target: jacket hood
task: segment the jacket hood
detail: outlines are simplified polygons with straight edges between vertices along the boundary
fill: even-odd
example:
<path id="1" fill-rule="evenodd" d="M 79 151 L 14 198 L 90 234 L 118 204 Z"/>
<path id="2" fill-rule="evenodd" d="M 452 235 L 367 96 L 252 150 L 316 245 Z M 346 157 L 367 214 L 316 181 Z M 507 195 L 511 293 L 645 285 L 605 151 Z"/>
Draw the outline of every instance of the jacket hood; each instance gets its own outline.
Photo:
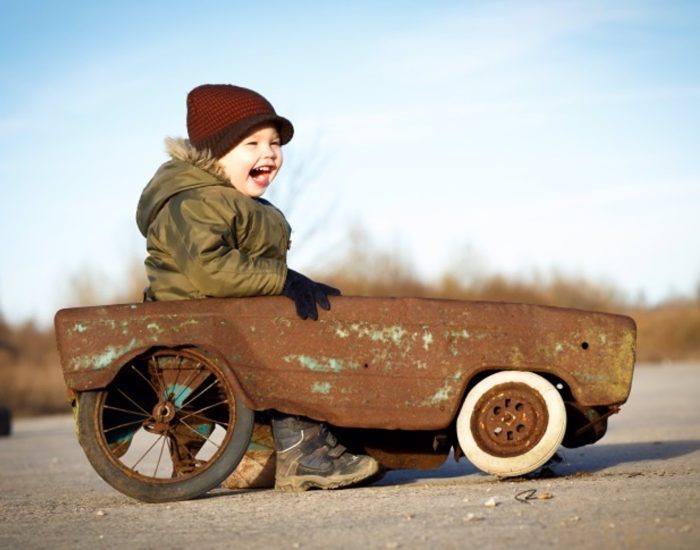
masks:
<path id="1" fill-rule="evenodd" d="M 216 159 L 207 151 L 201 151 L 192 146 L 188 140 L 179 138 L 167 138 L 165 141 L 166 151 L 172 158 L 161 166 L 144 189 L 140 198 L 137 209 L 136 218 L 137 224 L 142 235 L 146 236 L 150 225 L 168 200 L 176 194 L 187 190 L 209 186 L 230 185 L 223 169 Z"/>

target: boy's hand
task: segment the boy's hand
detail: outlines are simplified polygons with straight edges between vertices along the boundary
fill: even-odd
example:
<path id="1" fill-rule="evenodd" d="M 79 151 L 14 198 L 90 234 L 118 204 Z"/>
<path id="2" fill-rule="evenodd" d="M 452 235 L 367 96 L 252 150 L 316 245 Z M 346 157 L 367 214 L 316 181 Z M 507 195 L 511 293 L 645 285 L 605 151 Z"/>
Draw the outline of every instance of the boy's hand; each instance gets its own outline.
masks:
<path id="1" fill-rule="evenodd" d="M 330 303 L 327 296 L 331 295 L 336 296 L 341 294 L 340 290 L 322 283 L 318 283 L 295 271 L 289 269 L 282 293 L 295 302 L 297 313 L 301 319 L 309 319 L 318 320 L 318 315 L 317 304 L 322 308 L 326 310 L 330 310 Z"/>

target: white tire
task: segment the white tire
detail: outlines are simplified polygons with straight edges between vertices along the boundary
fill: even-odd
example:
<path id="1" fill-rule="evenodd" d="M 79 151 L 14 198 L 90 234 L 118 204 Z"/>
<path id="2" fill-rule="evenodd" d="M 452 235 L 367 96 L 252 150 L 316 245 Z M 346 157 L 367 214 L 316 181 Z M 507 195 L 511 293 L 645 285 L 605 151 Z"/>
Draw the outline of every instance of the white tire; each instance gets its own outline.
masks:
<path id="1" fill-rule="evenodd" d="M 471 463 L 483 471 L 501 477 L 511 477 L 520 476 L 540 468 L 555 454 L 563 439 L 566 429 L 566 413 L 563 399 L 555 387 L 544 378 L 532 372 L 512 371 L 502 371 L 489 376 L 480 382 L 468 393 L 457 419 L 457 435 L 460 446 Z"/>

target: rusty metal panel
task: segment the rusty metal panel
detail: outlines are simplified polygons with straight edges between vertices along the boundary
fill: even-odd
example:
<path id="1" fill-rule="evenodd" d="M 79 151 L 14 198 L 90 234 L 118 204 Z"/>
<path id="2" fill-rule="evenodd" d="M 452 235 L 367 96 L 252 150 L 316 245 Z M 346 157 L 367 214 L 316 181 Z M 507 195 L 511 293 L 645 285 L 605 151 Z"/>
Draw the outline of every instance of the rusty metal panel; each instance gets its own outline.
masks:
<path id="1" fill-rule="evenodd" d="M 442 429 L 453 422 L 471 378 L 479 372 L 508 369 L 550 373 L 566 381 L 576 401 L 583 405 L 610 405 L 623 403 L 630 392 L 637 330 L 632 319 L 625 316 L 522 304 L 403 298 L 334 297 L 331 312 L 322 312 L 319 322 L 298 320 L 291 302 L 282 296 L 238 299 L 210 299 L 61 310 L 56 316 L 56 332 L 67 386 L 80 391 L 105 385 L 123 362 L 152 346 L 194 345 L 217 352 L 228 364 L 245 393 L 248 404 L 257 409 L 274 409 L 310 416 L 342 426 L 428 430 Z"/>

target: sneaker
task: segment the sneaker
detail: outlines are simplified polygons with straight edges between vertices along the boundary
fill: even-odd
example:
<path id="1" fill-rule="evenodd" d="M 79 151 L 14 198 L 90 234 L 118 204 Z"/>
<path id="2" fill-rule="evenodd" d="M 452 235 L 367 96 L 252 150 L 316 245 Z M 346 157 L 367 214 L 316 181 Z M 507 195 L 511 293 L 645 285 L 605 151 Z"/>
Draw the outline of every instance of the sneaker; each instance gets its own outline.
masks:
<path id="1" fill-rule="evenodd" d="M 279 416 L 272 420 L 273 434 L 277 451 L 275 479 L 275 488 L 284 491 L 303 491 L 314 488 L 331 489 L 353 486 L 375 479 L 381 472 L 380 464 L 370 456 L 352 454 L 336 440 L 323 424 L 291 416 Z"/>

